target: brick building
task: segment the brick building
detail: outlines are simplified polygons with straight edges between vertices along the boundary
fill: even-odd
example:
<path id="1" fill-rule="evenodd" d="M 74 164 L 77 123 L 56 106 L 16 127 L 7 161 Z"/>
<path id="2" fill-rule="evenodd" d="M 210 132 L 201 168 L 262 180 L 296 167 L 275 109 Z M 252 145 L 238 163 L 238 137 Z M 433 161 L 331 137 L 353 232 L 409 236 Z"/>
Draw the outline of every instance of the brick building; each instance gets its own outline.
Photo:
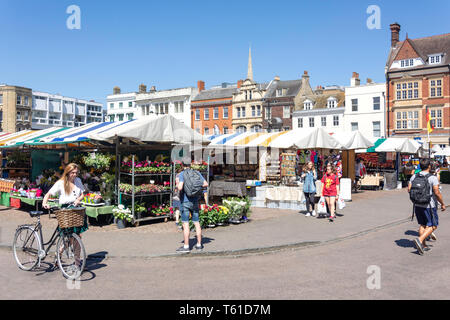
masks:
<path id="1" fill-rule="evenodd" d="M 240 80 L 237 85 L 222 84 L 222 86 L 205 90 L 205 83 L 202 81 L 198 81 L 198 87 L 199 93 L 195 96 L 191 102 L 191 120 L 192 128 L 198 132 L 205 135 L 220 134 L 225 134 L 233 132 L 232 125 L 233 114 L 232 111 L 232 99 L 233 95 L 238 89 L 241 83 Z"/>
<path id="2" fill-rule="evenodd" d="M 404 41 L 399 41 L 400 25 L 395 23 L 390 25 L 391 31 L 391 46 L 386 65 L 386 81 L 387 107 L 386 118 L 387 136 L 414 138 L 423 142 L 427 143 L 427 132 L 426 111 L 429 107 L 435 129 L 430 135 L 430 143 L 441 145 L 449 145 L 450 127 L 450 33 L 415 39 L 410 39 L 407 35 Z"/>

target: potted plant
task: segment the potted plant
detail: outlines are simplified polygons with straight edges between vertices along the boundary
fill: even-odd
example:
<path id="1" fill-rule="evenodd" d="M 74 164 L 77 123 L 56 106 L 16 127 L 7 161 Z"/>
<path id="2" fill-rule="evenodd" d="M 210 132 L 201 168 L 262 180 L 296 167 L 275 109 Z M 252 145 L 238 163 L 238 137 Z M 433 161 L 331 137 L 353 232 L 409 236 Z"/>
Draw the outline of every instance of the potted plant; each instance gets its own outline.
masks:
<path id="1" fill-rule="evenodd" d="M 113 208 L 113 215 L 116 221 L 118 228 L 121 229 L 126 228 L 127 222 L 131 223 L 133 219 L 133 217 L 130 209 L 126 208 L 122 205 L 118 205 L 118 207 Z"/>
<path id="2" fill-rule="evenodd" d="M 242 217 L 247 203 L 238 198 L 234 198 L 232 197 L 227 199 L 223 200 L 223 203 L 225 207 L 229 210 L 230 218 L 230 222 L 234 224 L 239 224 Z"/>

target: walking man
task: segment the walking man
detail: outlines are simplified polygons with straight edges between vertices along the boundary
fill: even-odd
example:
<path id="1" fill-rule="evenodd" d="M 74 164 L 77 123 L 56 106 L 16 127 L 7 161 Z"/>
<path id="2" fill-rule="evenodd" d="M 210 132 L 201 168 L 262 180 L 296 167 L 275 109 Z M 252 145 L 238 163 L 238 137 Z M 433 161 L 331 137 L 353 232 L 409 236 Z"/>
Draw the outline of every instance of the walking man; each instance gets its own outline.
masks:
<path id="1" fill-rule="evenodd" d="M 413 202 L 414 210 L 418 222 L 420 226 L 419 231 L 419 237 L 414 240 L 414 243 L 420 255 L 424 255 L 424 251 L 428 251 L 429 249 L 425 242 L 428 237 L 431 236 L 438 226 L 437 202 L 441 203 L 441 210 L 445 212 L 445 206 L 442 195 L 439 189 L 439 183 L 437 177 L 430 173 L 430 159 L 421 159 L 420 164 L 421 171 L 411 177 L 408 187 L 408 191 L 410 194 L 410 198 Z"/>
<path id="2" fill-rule="evenodd" d="M 204 192 L 203 190 L 208 187 L 208 183 L 199 172 L 190 168 L 190 165 L 186 165 L 186 169 L 179 174 L 178 190 L 180 191 L 181 209 L 181 221 L 183 226 L 184 240 L 184 246 L 177 249 L 177 252 L 182 253 L 186 253 L 190 252 L 189 241 L 190 232 L 189 223 L 189 218 L 192 214 L 192 220 L 196 229 L 197 241 L 195 248 L 198 250 L 203 250 L 202 242 L 201 227 L 199 221 L 199 199 L 203 196 Z"/>

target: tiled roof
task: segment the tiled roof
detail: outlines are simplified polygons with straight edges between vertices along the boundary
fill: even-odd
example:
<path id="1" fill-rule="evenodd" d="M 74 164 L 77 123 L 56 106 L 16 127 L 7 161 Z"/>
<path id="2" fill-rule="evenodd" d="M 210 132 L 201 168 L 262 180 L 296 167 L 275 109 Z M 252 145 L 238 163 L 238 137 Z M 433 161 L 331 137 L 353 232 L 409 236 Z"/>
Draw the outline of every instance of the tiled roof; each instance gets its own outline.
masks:
<path id="1" fill-rule="evenodd" d="M 276 93 L 278 89 L 284 89 L 282 97 L 289 97 L 296 96 L 300 90 L 302 81 L 300 80 L 290 80 L 286 81 L 272 81 L 270 85 L 267 89 L 267 91 L 265 95 L 265 98 L 273 98 L 277 97 Z"/>
<path id="2" fill-rule="evenodd" d="M 199 101 L 207 100 L 220 99 L 229 98 L 231 99 L 233 93 L 237 92 L 238 88 L 217 88 L 219 89 L 214 89 L 204 90 L 202 91 L 197 95 L 193 98 L 192 102 Z"/>

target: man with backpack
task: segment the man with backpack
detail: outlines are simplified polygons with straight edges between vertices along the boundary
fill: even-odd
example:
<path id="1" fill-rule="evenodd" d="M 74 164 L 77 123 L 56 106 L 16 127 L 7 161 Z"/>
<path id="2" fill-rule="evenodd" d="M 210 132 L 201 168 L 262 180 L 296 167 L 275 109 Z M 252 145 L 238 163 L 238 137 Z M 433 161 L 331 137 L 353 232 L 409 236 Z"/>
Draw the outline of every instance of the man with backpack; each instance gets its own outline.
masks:
<path id="1" fill-rule="evenodd" d="M 195 248 L 198 250 L 203 250 L 202 242 L 201 227 L 199 221 L 199 199 L 204 195 L 204 188 L 208 188 L 208 183 L 199 172 L 190 168 L 190 165 L 186 165 L 185 170 L 180 173 L 178 178 L 179 182 L 177 187 L 180 192 L 181 208 L 181 219 L 183 227 L 184 239 L 184 246 L 177 249 L 177 252 L 182 253 L 186 253 L 190 252 L 189 241 L 190 232 L 189 223 L 189 216 L 192 215 L 192 220 L 196 229 L 197 241 Z"/>
<path id="2" fill-rule="evenodd" d="M 432 235 L 437 228 L 438 224 L 437 203 L 438 201 L 441 205 L 441 210 L 444 211 L 445 207 L 442 196 L 439 189 L 439 183 L 437 177 L 430 173 L 430 159 L 421 159 L 420 164 L 421 171 L 411 177 L 408 187 L 410 198 L 413 203 L 413 209 L 420 227 L 419 230 L 419 237 L 414 240 L 414 243 L 420 255 L 422 255 L 429 249 L 425 242 L 428 237 Z"/>

